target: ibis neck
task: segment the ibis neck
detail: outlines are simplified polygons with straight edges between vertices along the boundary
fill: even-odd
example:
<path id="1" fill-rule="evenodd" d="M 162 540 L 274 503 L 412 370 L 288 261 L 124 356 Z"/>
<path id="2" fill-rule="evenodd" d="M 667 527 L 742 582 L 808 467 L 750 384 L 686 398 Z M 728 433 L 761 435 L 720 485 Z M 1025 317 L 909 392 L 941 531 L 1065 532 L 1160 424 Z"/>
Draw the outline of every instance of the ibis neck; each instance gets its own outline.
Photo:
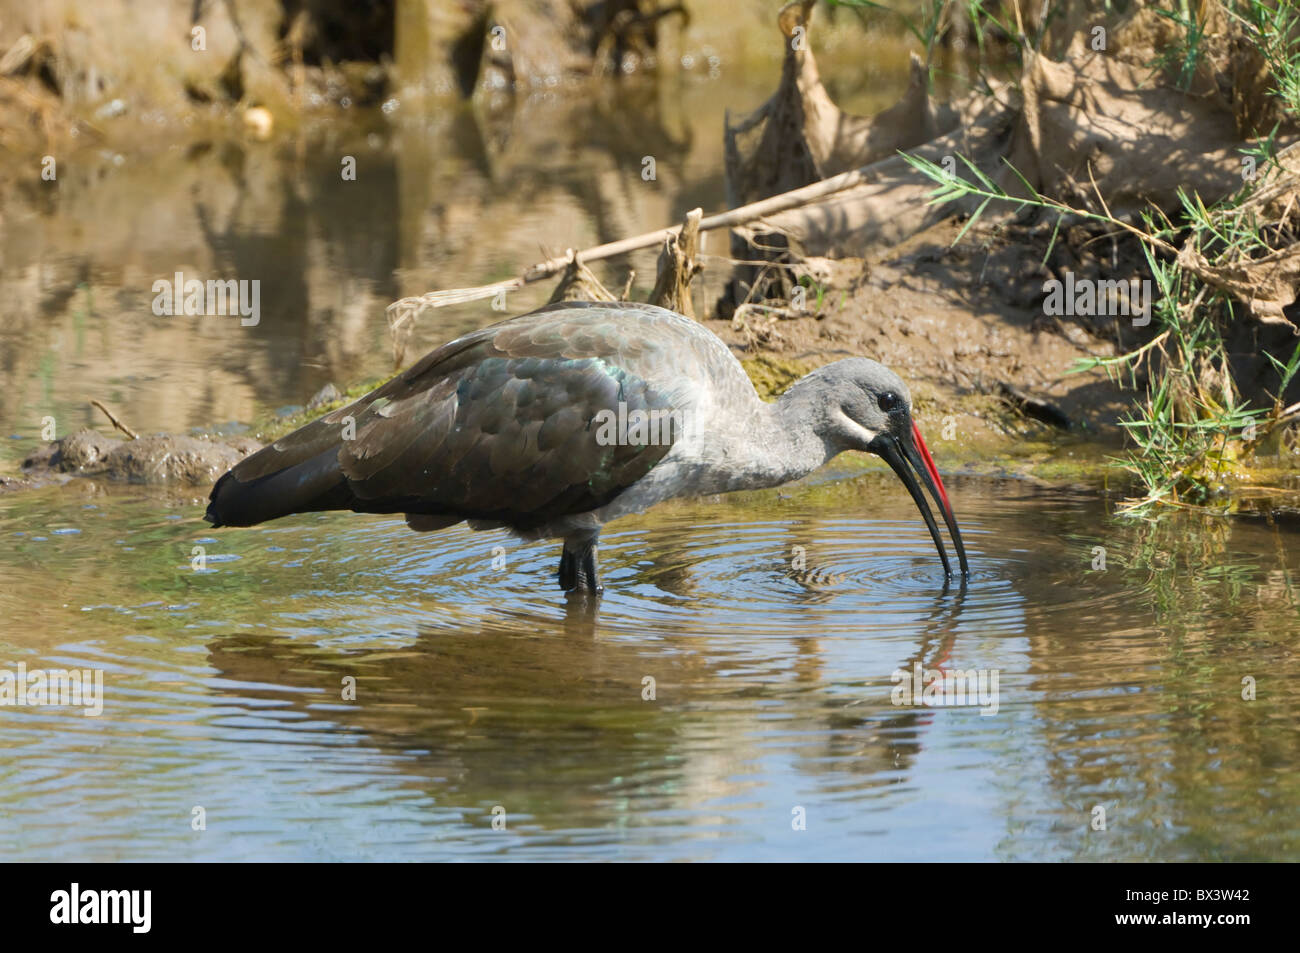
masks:
<path id="1" fill-rule="evenodd" d="M 777 486 L 803 477 L 818 469 L 840 451 L 817 433 L 815 410 L 812 403 L 788 392 L 774 404 L 755 399 L 749 413 L 742 418 L 741 424 L 730 429 L 734 444 L 727 449 L 728 467 L 731 473 L 728 489 L 757 489 Z"/>

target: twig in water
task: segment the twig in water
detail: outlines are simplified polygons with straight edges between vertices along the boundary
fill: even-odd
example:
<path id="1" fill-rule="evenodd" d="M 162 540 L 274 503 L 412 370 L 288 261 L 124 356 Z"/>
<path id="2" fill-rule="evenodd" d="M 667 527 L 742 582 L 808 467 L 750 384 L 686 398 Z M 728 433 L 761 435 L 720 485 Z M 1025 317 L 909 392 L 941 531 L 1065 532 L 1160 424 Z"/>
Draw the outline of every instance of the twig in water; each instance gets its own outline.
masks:
<path id="1" fill-rule="evenodd" d="M 139 439 L 138 434 L 122 422 L 116 415 L 97 399 L 91 399 L 90 403 L 104 413 L 115 428 L 126 434 L 133 440 Z"/>

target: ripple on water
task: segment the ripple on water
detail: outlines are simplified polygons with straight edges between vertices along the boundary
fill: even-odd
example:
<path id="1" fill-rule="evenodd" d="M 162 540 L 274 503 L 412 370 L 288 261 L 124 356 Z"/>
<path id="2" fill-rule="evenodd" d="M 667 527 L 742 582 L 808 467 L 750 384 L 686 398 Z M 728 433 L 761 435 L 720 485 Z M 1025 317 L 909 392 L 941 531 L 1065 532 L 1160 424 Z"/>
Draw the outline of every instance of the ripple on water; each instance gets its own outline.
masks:
<path id="1" fill-rule="evenodd" d="M 848 520 L 811 513 L 735 522 L 706 523 L 689 511 L 614 524 L 601 535 L 600 563 L 607 588 L 598 608 L 602 635 L 654 636 L 663 632 L 726 636 L 770 633 L 784 638 L 813 630 L 820 636 L 853 636 L 895 631 L 914 620 L 960 608 L 964 621 L 1019 629 L 1020 600 L 1006 565 L 991 566 L 981 560 L 979 525 L 964 530 L 975 570 L 966 582 L 946 580 L 929 537 L 908 522 L 882 520 Z M 399 520 L 348 521 L 346 517 L 330 517 L 328 554 L 319 539 L 301 527 L 285 527 L 261 534 L 258 545 L 242 547 L 251 574 L 273 569 L 294 598 L 310 603 L 302 608 L 280 607 L 296 619 L 347 626 L 377 612 L 390 630 L 395 616 L 434 629 L 501 623 L 503 617 L 558 622 L 571 610 L 554 579 L 559 553 L 558 542 L 521 542 L 499 532 L 475 533 L 461 526 L 433 534 L 412 534 Z"/>

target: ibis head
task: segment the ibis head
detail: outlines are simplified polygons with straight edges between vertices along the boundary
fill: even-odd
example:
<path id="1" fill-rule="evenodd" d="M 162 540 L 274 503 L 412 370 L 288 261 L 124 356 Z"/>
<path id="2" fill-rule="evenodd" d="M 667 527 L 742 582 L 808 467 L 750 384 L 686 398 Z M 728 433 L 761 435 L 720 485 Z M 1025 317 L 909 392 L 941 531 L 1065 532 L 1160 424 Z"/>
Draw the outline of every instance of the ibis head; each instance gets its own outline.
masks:
<path id="1" fill-rule="evenodd" d="M 905 383 L 892 370 L 868 358 L 851 358 L 829 364 L 799 379 L 782 398 L 791 407 L 788 417 L 803 418 L 826 444 L 828 456 L 851 450 L 867 452 L 881 457 L 905 485 L 926 523 L 947 575 L 954 575 L 933 514 L 922 487 L 933 497 L 953 541 L 962 575 L 970 573 L 964 546 L 945 488 L 927 446 L 913 418 L 911 395 Z"/>

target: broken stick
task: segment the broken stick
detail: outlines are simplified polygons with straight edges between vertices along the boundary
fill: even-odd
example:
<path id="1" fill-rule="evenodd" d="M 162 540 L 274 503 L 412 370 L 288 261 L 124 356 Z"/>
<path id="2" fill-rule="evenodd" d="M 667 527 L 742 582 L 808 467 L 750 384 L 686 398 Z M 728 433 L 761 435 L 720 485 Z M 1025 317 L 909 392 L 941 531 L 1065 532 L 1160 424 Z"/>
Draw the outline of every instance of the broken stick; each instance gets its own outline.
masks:
<path id="1" fill-rule="evenodd" d="M 138 434 L 131 429 L 120 420 L 102 403 L 96 399 L 90 399 L 90 403 L 104 413 L 115 428 L 126 434 L 133 440 L 139 439 Z"/>
<path id="2" fill-rule="evenodd" d="M 583 263 L 600 260 L 659 245 L 682 232 L 681 224 L 593 247 L 576 253 L 571 251 L 529 267 L 519 277 L 477 287 L 439 291 L 403 298 L 388 306 L 388 312 L 417 314 L 427 308 L 437 308 L 489 298 L 501 292 L 515 291 L 527 284 L 550 277 L 567 267 L 575 259 Z M 744 224 L 770 214 L 792 208 L 855 186 L 876 181 L 878 173 L 869 166 L 864 166 L 806 186 L 701 219 L 698 228 L 702 232 Z"/>

